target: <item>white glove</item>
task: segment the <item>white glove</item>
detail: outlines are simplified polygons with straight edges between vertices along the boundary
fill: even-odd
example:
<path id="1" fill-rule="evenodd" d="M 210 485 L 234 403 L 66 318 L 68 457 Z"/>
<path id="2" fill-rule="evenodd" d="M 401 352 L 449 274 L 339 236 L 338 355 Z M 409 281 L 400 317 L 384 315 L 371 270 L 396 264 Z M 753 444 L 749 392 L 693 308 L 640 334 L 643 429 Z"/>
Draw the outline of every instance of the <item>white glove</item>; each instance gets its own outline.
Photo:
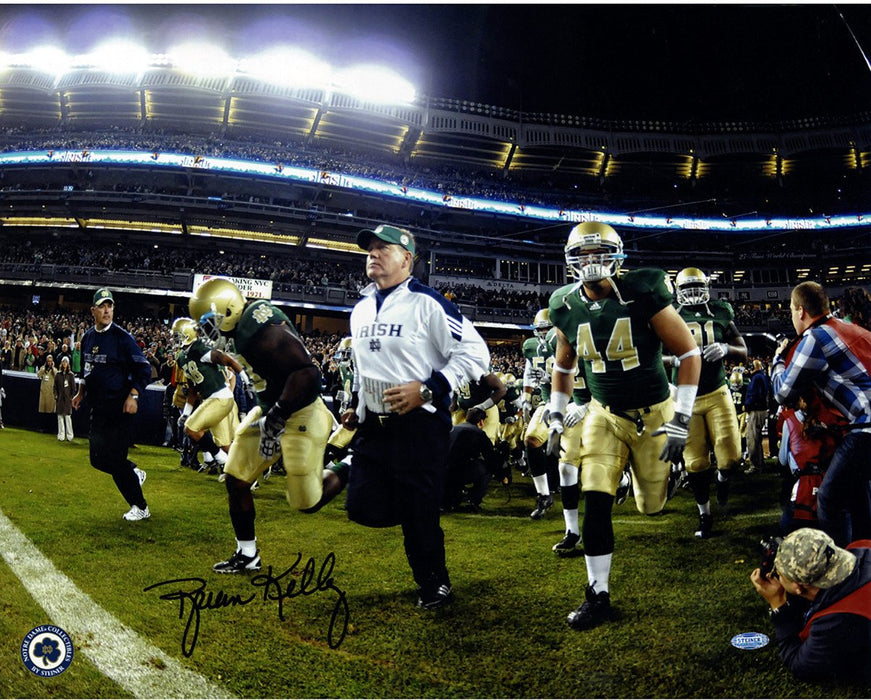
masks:
<path id="1" fill-rule="evenodd" d="M 522 403 L 523 419 L 525 423 L 529 423 L 532 413 L 532 403 L 525 399 Z"/>
<path id="2" fill-rule="evenodd" d="M 588 404 L 577 404 L 573 402 L 570 402 L 567 408 L 564 423 L 565 428 L 569 428 L 574 426 L 582 421 L 587 413 L 588 409 Z"/>
<path id="3" fill-rule="evenodd" d="M 257 394 L 253 383 L 250 379 L 244 369 L 239 374 L 239 380 L 241 383 L 242 389 L 249 405 L 257 405 Z"/>
<path id="4" fill-rule="evenodd" d="M 666 436 L 666 443 L 660 455 L 660 460 L 673 463 L 677 462 L 681 459 L 688 435 L 688 428 L 690 416 L 678 413 L 675 413 L 671 421 L 664 424 L 658 429 L 652 433 L 652 436 L 657 436 L 664 433 Z"/>
<path id="5" fill-rule="evenodd" d="M 286 420 L 280 414 L 279 408 L 274 404 L 266 414 L 258 421 L 261 437 L 258 450 L 261 457 L 265 459 L 271 459 L 281 450 L 280 441 L 280 436 L 285 431 Z"/>
<path id="6" fill-rule="evenodd" d="M 344 390 L 341 389 L 337 390 L 335 400 L 340 412 L 343 412 L 349 407 L 351 398 L 350 394 Z"/>
<path id="7" fill-rule="evenodd" d="M 705 347 L 702 354 L 705 361 L 712 362 L 716 362 L 722 360 L 728 352 L 728 344 L 719 341 L 718 343 L 714 343 Z"/>
<path id="8" fill-rule="evenodd" d="M 564 431 L 563 415 L 558 413 L 552 413 L 549 417 L 549 422 L 548 441 L 546 447 L 546 454 L 559 457 L 561 437 Z"/>

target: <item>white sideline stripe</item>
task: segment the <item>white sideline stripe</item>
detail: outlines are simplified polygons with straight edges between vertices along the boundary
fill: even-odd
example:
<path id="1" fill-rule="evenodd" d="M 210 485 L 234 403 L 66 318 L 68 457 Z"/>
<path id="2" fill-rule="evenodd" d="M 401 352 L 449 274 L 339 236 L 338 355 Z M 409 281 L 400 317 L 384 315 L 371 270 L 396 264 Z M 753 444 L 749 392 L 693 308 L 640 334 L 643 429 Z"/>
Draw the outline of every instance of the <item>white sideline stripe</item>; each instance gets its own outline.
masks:
<path id="1" fill-rule="evenodd" d="M 197 673 L 187 668 L 141 637 L 119 620 L 96 604 L 87 594 L 82 591 L 29 541 L 0 510 L 0 553 L 35 601 L 43 608 L 55 625 L 65 630 L 73 640 L 75 653 L 83 653 L 103 673 L 137 698 L 233 698 L 227 692 Z"/>

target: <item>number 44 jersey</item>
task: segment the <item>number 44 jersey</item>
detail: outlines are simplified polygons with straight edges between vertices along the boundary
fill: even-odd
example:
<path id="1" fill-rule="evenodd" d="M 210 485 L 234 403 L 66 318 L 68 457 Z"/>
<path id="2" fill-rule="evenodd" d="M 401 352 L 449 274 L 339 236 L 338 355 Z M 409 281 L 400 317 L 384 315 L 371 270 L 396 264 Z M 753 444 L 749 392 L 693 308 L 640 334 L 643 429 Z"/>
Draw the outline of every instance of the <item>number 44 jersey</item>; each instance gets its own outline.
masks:
<path id="1" fill-rule="evenodd" d="M 587 298 L 581 285 L 567 285 L 555 291 L 550 298 L 549 311 L 551 322 L 562 331 L 584 365 L 587 385 L 594 399 L 613 410 L 622 411 L 654 405 L 667 399 L 669 395 L 668 379 L 662 361 L 662 342 L 650 324 L 650 318 L 672 304 L 672 295 L 662 269 L 642 268 L 624 273 L 612 280 L 617 289 L 603 299 L 593 300 Z"/>

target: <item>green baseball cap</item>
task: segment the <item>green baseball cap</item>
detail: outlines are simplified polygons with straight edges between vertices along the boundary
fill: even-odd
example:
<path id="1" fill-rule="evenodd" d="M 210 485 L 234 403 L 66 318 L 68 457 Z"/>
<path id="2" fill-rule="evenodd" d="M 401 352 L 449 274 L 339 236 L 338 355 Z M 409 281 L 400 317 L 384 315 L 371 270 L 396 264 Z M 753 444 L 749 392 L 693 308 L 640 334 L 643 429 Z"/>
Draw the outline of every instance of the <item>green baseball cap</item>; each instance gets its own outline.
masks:
<path id="1" fill-rule="evenodd" d="M 367 251 L 372 238 L 376 237 L 388 243 L 398 245 L 413 254 L 415 253 L 415 246 L 413 237 L 411 233 L 405 229 L 389 225 L 382 224 L 373 229 L 369 229 L 361 230 L 357 235 L 356 241 L 358 246 Z"/>
<path id="2" fill-rule="evenodd" d="M 835 545 L 831 537 L 822 531 L 814 528 L 801 528 L 789 534 L 779 546 L 775 558 L 775 569 L 788 579 L 797 583 L 815 586 L 824 589 L 834 586 L 844 581 L 852 572 L 856 564 L 856 558 L 854 554 Z"/>
<path id="3" fill-rule="evenodd" d="M 105 302 L 110 302 L 114 305 L 114 299 L 112 293 L 109 289 L 104 287 L 97 290 L 94 295 L 93 300 L 93 305 L 98 306 Z"/>

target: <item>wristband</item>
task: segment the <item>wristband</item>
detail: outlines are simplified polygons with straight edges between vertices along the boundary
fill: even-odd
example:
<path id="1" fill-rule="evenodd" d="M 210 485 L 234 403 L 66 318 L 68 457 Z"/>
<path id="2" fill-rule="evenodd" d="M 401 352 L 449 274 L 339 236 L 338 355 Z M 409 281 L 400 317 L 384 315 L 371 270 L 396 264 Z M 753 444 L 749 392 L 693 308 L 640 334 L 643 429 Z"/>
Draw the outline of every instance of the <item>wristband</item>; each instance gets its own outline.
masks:
<path id="1" fill-rule="evenodd" d="M 552 391 L 550 397 L 549 407 L 551 415 L 558 414 L 563 416 L 566 412 L 570 398 L 569 394 L 562 392 Z"/>
<path id="2" fill-rule="evenodd" d="M 484 410 L 487 410 L 493 407 L 495 404 L 491 396 L 484 401 L 479 404 L 478 407 Z"/>
<path id="3" fill-rule="evenodd" d="M 139 395 L 135 395 L 131 393 L 130 395 L 129 393 L 129 397 L 134 399 L 136 401 L 140 400 L 139 399 Z"/>
<path id="4" fill-rule="evenodd" d="M 675 412 L 690 416 L 691 415 L 698 387 L 695 385 L 678 385 L 675 400 Z"/>

